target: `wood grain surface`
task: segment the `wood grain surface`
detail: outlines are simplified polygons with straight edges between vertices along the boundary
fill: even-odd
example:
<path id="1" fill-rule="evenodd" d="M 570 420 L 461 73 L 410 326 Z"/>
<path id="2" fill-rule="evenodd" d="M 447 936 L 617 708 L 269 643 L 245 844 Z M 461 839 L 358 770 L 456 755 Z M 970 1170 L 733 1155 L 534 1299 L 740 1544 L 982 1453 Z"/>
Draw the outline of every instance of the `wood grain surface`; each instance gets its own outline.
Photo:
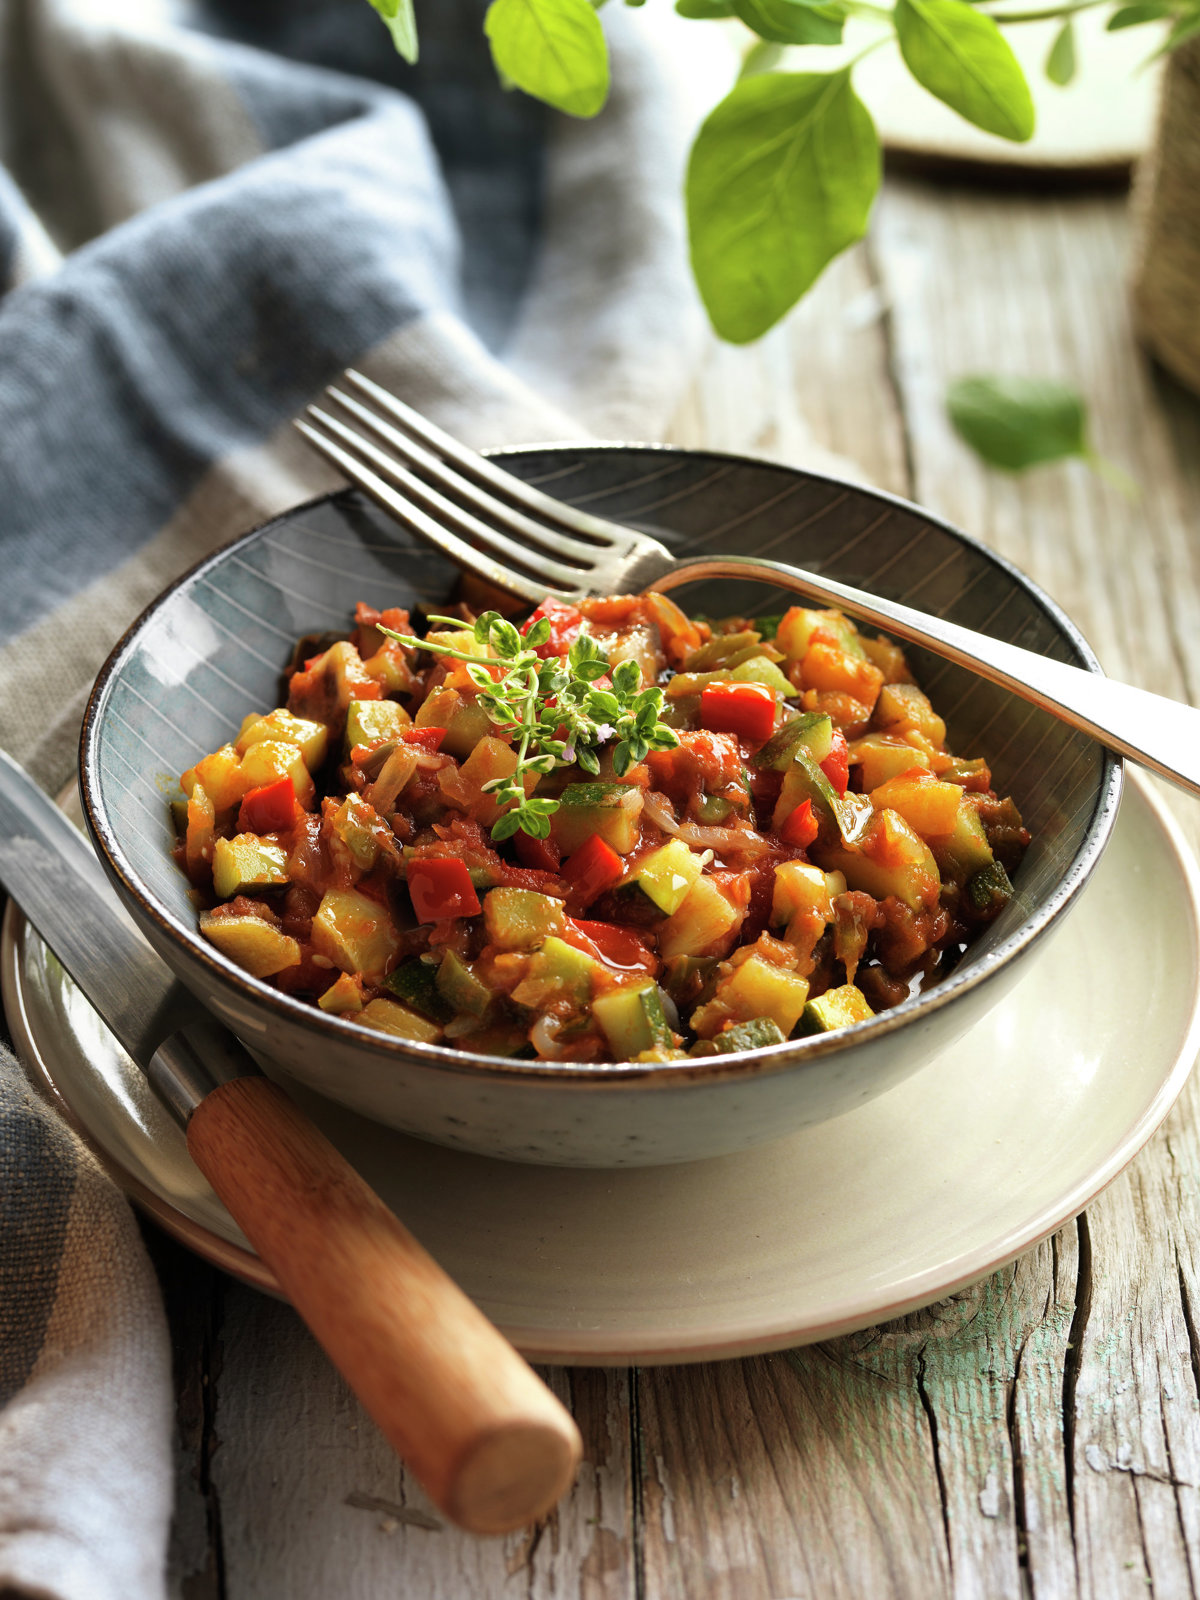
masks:
<path id="1" fill-rule="evenodd" d="M 1175 1600 L 1200 1590 L 1200 1141 L 1197 1088 L 1190 1085 L 1162 1132 L 1082 1218 L 982 1284 L 912 1317 L 826 1344 L 749 1361 L 637 1371 L 557 1371 L 546 1375 L 581 1427 L 586 1457 L 574 1492 L 543 1526 L 481 1542 L 455 1530 L 425 1501 L 292 1312 L 154 1240 L 177 1340 L 179 1499 L 170 1583 L 174 1600 L 502 1600 L 894 1600 Z M 1154 370 L 1133 341 L 1126 304 L 1127 210 L 1121 194 L 988 193 L 908 179 L 889 181 L 868 243 L 837 263 L 788 323 L 751 350 L 713 347 L 671 430 L 673 440 L 818 465 L 842 457 L 865 479 L 925 502 L 1019 563 L 1073 614 L 1111 672 L 1177 698 L 1200 698 L 1200 404 Z M 984 470 L 950 432 L 941 403 L 948 379 L 994 370 L 1067 377 L 1089 397 L 1095 447 L 1133 475 L 1140 493 L 1128 499 L 1078 462 L 1010 478 Z M 1172 801 L 1193 844 L 1200 843 L 1200 808 Z"/>

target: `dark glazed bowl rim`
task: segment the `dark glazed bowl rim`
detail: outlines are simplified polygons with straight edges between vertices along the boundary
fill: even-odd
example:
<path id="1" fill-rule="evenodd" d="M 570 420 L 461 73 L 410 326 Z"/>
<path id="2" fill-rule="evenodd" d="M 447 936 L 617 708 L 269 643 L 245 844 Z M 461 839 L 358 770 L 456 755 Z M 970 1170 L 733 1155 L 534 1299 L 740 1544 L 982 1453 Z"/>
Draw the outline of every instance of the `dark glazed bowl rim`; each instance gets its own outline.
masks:
<path id="1" fill-rule="evenodd" d="M 665 1063 L 564 1063 L 517 1060 L 393 1038 L 291 997 L 237 968 L 147 892 L 110 823 L 97 775 L 105 705 L 110 688 L 148 623 L 171 598 L 271 527 L 330 501 L 359 498 L 356 490 L 346 489 L 320 495 L 267 519 L 202 558 L 153 599 L 116 643 L 94 682 L 83 717 L 79 757 L 79 781 L 85 819 L 103 865 L 132 911 L 178 948 L 183 956 L 204 966 L 211 981 L 233 990 L 240 1000 L 330 1041 L 353 1048 L 381 1063 L 403 1060 L 437 1071 L 479 1078 L 591 1089 L 707 1084 L 779 1073 L 835 1053 L 872 1045 L 942 1010 L 992 978 L 1030 948 L 1071 908 L 1108 845 L 1124 785 L 1121 758 L 1106 751 L 1096 806 L 1075 859 L 1054 892 L 1001 943 L 975 963 L 955 970 L 936 986 L 847 1029 L 759 1049 Z M 628 442 L 565 441 L 485 451 L 496 460 L 509 460 L 561 449 L 580 456 L 632 451 L 774 471 L 852 491 L 918 516 L 981 555 L 1001 570 L 1044 611 L 1094 673 L 1103 674 L 1094 652 L 1063 610 L 1014 564 L 953 524 L 902 497 L 824 474 L 735 453 Z"/>

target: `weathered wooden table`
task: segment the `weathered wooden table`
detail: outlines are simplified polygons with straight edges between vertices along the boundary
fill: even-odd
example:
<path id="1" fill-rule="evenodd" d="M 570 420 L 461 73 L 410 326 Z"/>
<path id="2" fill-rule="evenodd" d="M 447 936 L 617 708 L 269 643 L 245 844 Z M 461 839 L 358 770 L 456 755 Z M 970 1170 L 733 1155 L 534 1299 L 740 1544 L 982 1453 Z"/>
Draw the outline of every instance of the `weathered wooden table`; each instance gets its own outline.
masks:
<path id="1" fill-rule="evenodd" d="M 846 1600 L 1193 1596 L 1200 1587 L 1200 1087 L 1193 1086 L 1138 1161 L 1076 1222 L 989 1280 L 920 1314 L 823 1345 L 741 1362 L 642 1370 L 558 1370 L 548 1376 L 580 1421 L 587 1457 L 575 1491 L 545 1526 L 499 1541 L 475 1542 L 436 1518 L 292 1313 L 154 1237 L 176 1339 L 179 1399 L 178 1502 L 171 1584 L 181 1600 L 496 1600 L 510 1596 L 659 1600 Z M 1131 334 L 1124 290 L 1129 222 L 1124 195 L 972 189 L 890 180 L 869 243 L 838 263 L 789 323 L 754 350 L 714 348 L 671 434 L 676 441 L 810 462 L 813 444 L 852 457 L 873 482 L 927 504 L 1017 561 L 1074 616 L 1111 672 L 1177 698 L 1200 697 L 1200 404 L 1151 369 Z M 968 372 L 1066 376 L 1090 398 L 1096 447 L 1134 475 L 1141 495 L 1129 501 L 1077 462 L 1013 480 L 984 470 L 952 436 L 941 408 L 946 381 Z M 1176 811 L 1193 841 L 1200 841 L 1200 809 L 1180 799 Z"/>

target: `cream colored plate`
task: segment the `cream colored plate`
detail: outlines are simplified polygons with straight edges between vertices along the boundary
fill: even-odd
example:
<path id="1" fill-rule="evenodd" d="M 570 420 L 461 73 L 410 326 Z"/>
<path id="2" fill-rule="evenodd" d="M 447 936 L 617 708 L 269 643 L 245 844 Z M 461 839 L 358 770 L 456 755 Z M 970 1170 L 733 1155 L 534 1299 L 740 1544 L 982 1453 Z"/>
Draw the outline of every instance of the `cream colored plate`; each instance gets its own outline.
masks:
<path id="1" fill-rule="evenodd" d="M 310 1096 L 301 1097 L 312 1114 L 483 1309 L 531 1357 L 574 1363 L 692 1360 L 786 1347 L 863 1327 L 936 1300 L 1010 1260 L 1079 1212 L 1124 1166 L 1156 1129 L 1180 1091 L 1200 1043 L 1196 986 L 1200 962 L 1197 872 L 1172 820 L 1143 783 L 1130 782 L 1112 843 L 1079 909 L 1012 994 L 956 1046 L 899 1087 L 850 1115 L 750 1153 L 684 1166 L 604 1172 L 512 1165 L 423 1144 Z M 126 1189 L 172 1233 L 218 1265 L 266 1288 L 271 1280 L 188 1158 L 182 1136 L 45 948 L 11 909 L 4 926 L 0 972 L 9 1025 L 32 1078 L 51 1094 Z"/>

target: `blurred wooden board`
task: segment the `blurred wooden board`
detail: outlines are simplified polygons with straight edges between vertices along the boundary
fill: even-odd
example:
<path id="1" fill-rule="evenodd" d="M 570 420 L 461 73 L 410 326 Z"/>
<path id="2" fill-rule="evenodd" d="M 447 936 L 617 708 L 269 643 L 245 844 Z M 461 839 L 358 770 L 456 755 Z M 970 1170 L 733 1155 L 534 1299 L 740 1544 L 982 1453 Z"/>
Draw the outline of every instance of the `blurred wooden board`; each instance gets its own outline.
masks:
<path id="1" fill-rule="evenodd" d="M 1038 125 L 1032 140 L 1020 145 L 981 132 L 925 91 L 910 75 L 895 46 L 887 46 L 865 58 L 855 72 L 855 88 L 873 116 L 886 149 L 910 160 L 978 164 L 1051 173 L 1123 173 L 1150 142 L 1160 68 L 1147 63 L 1164 36 L 1161 24 L 1109 33 L 1105 32 L 1106 8 L 1075 17 L 1078 68 L 1074 81 L 1064 89 L 1047 81 L 1044 61 L 1061 26 L 1057 21 L 1025 24 L 1004 30 L 1022 66 L 1034 97 Z M 876 24 L 851 21 L 842 50 L 809 48 L 787 52 L 787 66 L 795 70 L 826 71 L 850 58 L 879 35 Z M 1020 10 L 1033 9 L 1033 0 L 1019 0 Z"/>

